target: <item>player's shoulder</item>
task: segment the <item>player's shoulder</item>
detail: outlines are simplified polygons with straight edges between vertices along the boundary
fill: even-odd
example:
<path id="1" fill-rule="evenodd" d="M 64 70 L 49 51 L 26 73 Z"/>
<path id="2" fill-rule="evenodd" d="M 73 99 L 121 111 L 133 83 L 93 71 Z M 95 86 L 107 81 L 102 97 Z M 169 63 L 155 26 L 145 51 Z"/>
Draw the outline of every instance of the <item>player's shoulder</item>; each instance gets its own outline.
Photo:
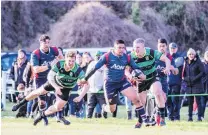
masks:
<path id="1" fill-rule="evenodd" d="M 50 50 L 52 50 L 53 54 L 55 54 L 57 57 L 59 53 L 58 51 L 58 48 L 55 46 L 50 46 Z"/>

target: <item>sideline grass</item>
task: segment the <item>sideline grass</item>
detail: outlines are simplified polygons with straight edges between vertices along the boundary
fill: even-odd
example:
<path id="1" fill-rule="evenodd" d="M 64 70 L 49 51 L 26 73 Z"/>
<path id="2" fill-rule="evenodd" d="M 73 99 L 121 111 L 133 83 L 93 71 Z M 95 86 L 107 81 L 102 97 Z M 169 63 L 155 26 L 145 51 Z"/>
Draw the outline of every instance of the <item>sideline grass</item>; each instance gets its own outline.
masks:
<path id="1" fill-rule="evenodd" d="M 151 127 L 143 127 L 140 129 L 134 129 L 134 125 L 136 122 L 136 120 L 129 121 L 125 119 L 125 110 L 124 106 L 120 106 L 119 111 L 118 118 L 98 119 L 79 119 L 70 117 L 66 117 L 71 121 L 72 125 L 66 126 L 60 123 L 56 123 L 55 118 L 49 118 L 50 126 L 44 126 L 42 121 L 36 126 L 32 125 L 33 120 L 25 118 L 19 118 L 17 119 L 13 117 L 7 117 L 10 116 L 14 116 L 14 113 L 8 110 L 2 112 L 1 124 L 1 134 L 4 135 L 68 135 L 66 134 L 75 135 L 136 135 L 140 134 L 149 135 L 182 135 L 186 134 L 191 135 L 203 135 L 208 134 L 208 122 L 207 118 L 204 122 L 193 122 L 191 123 L 186 121 L 187 108 L 182 108 L 182 115 L 183 119 L 179 122 L 173 122 L 167 121 L 167 126 L 163 127 L 157 127 L 159 126 Z M 12 106 L 8 103 L 8 109 Z M 207 113 L 206 111 L 206 116 L 208 116 Z"/>

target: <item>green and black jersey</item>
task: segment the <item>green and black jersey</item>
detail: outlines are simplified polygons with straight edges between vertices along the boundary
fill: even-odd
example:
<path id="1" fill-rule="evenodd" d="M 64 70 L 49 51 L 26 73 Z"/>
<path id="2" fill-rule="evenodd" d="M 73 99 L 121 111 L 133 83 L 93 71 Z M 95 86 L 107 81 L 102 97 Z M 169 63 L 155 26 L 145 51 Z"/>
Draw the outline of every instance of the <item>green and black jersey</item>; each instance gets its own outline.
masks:
<path id="1" fill-rule="evenodd" d="M 55 80 L 57 83 L 59 85 L 66 88 L 71 88 L 75 87 L 78 79 L 83 79 L 85 77 L 84 74 L 83 70 L 77 65 L 79 64 L 75 64 L 73 68 L 69 71 L 66 71 L 64 68 L 65 60 L 60 60 L 62 61 L 57 62 L 57 64 L 53 66 L 54 67 L 52 69 L 55 73 L 56 71 Z"/>
<path id="2" fill-rule="evenodd" d="M 157 73 L 155 63 L 156 60 L 159 60 L 162 55 L 162 53 L 156 50 L 151 49 L 149 48 L 145 48 L 145 52 L 146 52 L 143 58 L 139 58 L 137 57 L 135 52 L 133 51 L 131 52 L 131 56 L 135 62 L 141 69 L 146 76 L 146 80 L 149 80 L 155 77 Z"/>

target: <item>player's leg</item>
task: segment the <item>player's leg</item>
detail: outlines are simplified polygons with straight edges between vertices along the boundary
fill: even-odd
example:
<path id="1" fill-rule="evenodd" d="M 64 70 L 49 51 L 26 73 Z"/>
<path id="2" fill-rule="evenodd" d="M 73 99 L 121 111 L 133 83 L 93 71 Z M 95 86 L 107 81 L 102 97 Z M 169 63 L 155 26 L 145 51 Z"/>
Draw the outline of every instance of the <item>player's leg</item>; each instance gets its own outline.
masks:
<path id="1" fill-rule="evenodd" d="M 160 126 L 164 126 L 166 124 L 165 121 L 165 104 L 167 97 L 166 99 L 166 94 L 163 92 L 161 83 L 158 81 L 154 81 L 151 86 L 150 89 L 150 90 L 153 94 L 155 96 L 155 100 L 159 110 L 160 118 L 161 116 L 160 122 Z"/>
<path id="2" fill-rule="evenodd" d="M 102 113 L 107 112 L 113 113 L 116 109 L 116 106 L 118 93 L 116 89 L 117 85 L 115 83 L 111 83 L 106 81 L 104 83 L 104 95 L 106 103 L 107 104 L 103 104 L 102 107 Z"/>
<path id="3" fill-rule="evenodd" d="M 55 101 L 54 105 L 52 105 L 46 110 L 42 112 L 36 117 L 34 121 L 34 125 L 35 125 L 43 119 L 50 115 L 62 110 L 67 102 L 68 101 L 69 93 L 69 89 L 62 89 L 61 92 L 62 90 L 62 95 L 56 95 L 56 103 Z M 68 121 L 63 117 L 60 119 L 60 123 L 61 122 L 66 125 L 68 125 L 71 123 Z M 53 88 L 49 83 L 47 87 L 46 85 L 46 89 L 53 89 Z"/>
<path id="4" fill-rule="evenodd" d="M 145 113 L 145 110 L 142 103 L 140 102 L 139 97 L 136 90 L 134 89 L 128 81 L 127 81 L 123 83 L 123 87 L 121 89 L 121 93 L 125 96 L 130 100 L 131 100 L 134 105 L 135 105 L 136 109 L 136 110 L 141 117 L 143 122 L 145 126 L 152 126 L 156 124 L 154 123 L 152 123 L 148 121 Z M 135 126 L 135 128 L 140 128 L 141 126 L 141 124 L 139 120 L 138 119 L 138 123 Z"/>
<path id="5" fill-rule="evenodd" d="M 34 99 L 39 96 L 47 93 L 47 91 L 42 87 L 41 87 L 38 89 L 33 91 L 18 103 L 12 107 L 12 111 L 14 111 L 18 110 L 18 109 L 29 101 Z"/>

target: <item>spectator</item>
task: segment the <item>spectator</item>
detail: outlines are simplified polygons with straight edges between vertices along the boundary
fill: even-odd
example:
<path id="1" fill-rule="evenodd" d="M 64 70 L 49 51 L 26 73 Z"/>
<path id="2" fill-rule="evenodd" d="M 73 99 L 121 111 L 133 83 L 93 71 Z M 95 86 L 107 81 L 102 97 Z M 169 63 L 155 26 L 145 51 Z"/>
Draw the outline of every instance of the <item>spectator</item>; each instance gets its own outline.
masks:
<path id="1" fill-rule="evenodd" d="M 16 92 L 17 101 L 18 99 L 19 101 L 23 98 L 24 94 L 23 91 L 24 93 L 25 87 L 25 81 L 23 79 L 23 73 L 27 65 L 28 61 L 27 62 L 26 52 L 23 50 L 22 49 L 18 50 L 18 52 L 17 61 L 14 62 L 11 68 L 10 75 L 10 76 L 15 83 L 15 90 L 17 90 L 21 92 L 22 93 Z M 26 105 L 25 105 L 21 107 L 19 111 L 16 115 L 17 119 L 19 117 L 25 117 L 26 115 Z"/>
<path id="2" fill-rule="evenodd" d="M 187 88 L 186 93 L 189 94 L 199 94 L 203 93 L 202 79 L 204 72 L 204 67 L 199 57 L 194 49 L 190 48 L 187 53 L 187 57 L 185 60 L 185 66 L 183 70 L 183 78 L 184 80 L 187 84 Z M 201 116 L 202 118 L 202 109 L 201 100 L 201 96 L 189 96 L 188 99 L 189 106 L 188 109 L 188 114 L 189 116 L 188 121 L 193 121 L 192 114 L 193 116 L 193 109 L 194 97 L 196 98 L 196 102 L 198 106 L 198 117 L 197 121 L 202 121 Z"/>
<path id="3" fill-rule="evenodd" d="M 204 55 L 204 62 L 203 62 L 205 69 L 205 74 L 203 78 L 203 83 L 205 94 L 208 94 L 208 51 L 206 51 Z M 207 102 L 208 102 L 208 95 L 204 96 L 202 96 L 202 100 L 201 98 L 202 102 L 202 117 L 204 118 L 205 111 Z"/>
<path id="4" fill-rule="evenodd" d="M 172 74 L 168 75 L 168 84 L 169 88 L 168 95 L 179 95 L 181 92 L 182 77 L 182 73 L 183 65 L 179 65 L 181 66 L 177 67 L 179 72 L 178 74 Z M 168 118 L 172 121 L 176 120 L 180 120 L 180 97 L 176 97 L 172 96 L 174 97 L 169 97 L 167 101 L 168 111 Z M 171 60 L 171 64 L 175 66 L 175 60 L 180 57 L 181 57 L 179 53 L 178 52 L 178 47 L 176 43 L 171 43 L 170 42 L 169 47 L 170 54 L 168 54 L 168 58 Z"/>
<path id="5" fill-rule="evenodd" d="M 82 55 L 82 60 L 81 67 L 86 74 L 86 71 L 88 66 L 92 61 L 93 60 L 90 53 L 88 52 L 84 52 Z M 86 113 L 87 103 L 87 93 L 84 97 L 83 104 L 82 103 L 83 107 L 82 108 L 83 112 L 82 117 L 86 117 Z"/>
<path id="6" fill-rule="evenodd" d="M 93 113 L 96 106 L 96 104 L 100 104 L 101 107 L 102 105 L 106 103 L 105 100 L 103 91 L 104 77 L 104 66 L 102 67 L 96 71 L 94 75 L 93 74 L 91 78 L 89 78 L 89 84 L 88 103 L 87 118 L 92 118 Z M 90 62 L 90 64 L 88 66 L 86 73 L 89 73 L 93 68 L 98 61 L 102 55 L 102 54 L 99 50 L 96 54 L 95 61 Z M 103 112 L 103 117 L 106 118 L 107 118 L 107 112 Z M 101 92 L 103 93 L 98 93 Z"/>

